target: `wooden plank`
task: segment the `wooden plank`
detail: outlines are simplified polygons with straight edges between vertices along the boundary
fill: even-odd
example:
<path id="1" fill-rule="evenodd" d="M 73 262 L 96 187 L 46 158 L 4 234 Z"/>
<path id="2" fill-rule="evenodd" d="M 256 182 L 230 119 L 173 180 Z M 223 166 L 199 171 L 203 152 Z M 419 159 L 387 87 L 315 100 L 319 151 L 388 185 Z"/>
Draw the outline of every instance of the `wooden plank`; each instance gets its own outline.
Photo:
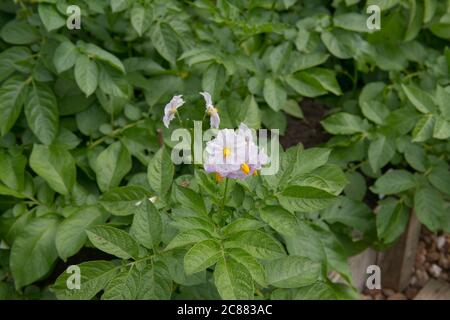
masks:
<path id="1" fill-rule="evenodd" d="M 407 286 L 413 271 L 417 249 L 419 241 L 421 225 L 413 212 L 412 213 L 407 228 L 405 232 L 393 247 L 386 251 L 378 255 L 378 264 L 381 270 L 381 283 L 383 288 L 389 288 L 398 291 L 403 291 Z"/>
<path id="2" fill-rule="evenodd" d="M 368 266 L 376 264 L 377 256 L 376 252 L 373 249 L 369 248 L 359 254 L 348 259 L 352 277 L 352 282 L 353 286 L 361 292 L 365 288 L 368 275 L 367 272 L 367 268 Z"/>
<path id="3" fill-rule="evenodd" d="M 425 285 L 414 299 L 415 300 L 450 300 L 450 285 L 446 282 L 439 280 L 432 279 Z"/>

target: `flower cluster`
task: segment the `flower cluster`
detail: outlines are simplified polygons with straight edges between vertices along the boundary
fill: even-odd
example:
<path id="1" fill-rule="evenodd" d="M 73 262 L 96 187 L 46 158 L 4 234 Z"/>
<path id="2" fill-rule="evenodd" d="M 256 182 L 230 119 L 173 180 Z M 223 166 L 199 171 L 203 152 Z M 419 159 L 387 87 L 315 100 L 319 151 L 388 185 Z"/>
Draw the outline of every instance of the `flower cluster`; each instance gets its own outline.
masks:
<path id="1" fill-rule="evenodd" d="M 206 148 L 207 158 L 204 165 L 205 171 L 216 173 L 216 178 L 219 182 L 223 178 L 240 179 L 244 179 L 252 175 L 256 175 L 258 170 L 264 165 L 268 163 L 268 157 L 264 150 L 260 150 L 254 141 L 252 132 L 243 122 L 236 131 L 232 129 L 224 129 L 219 131 L 216 138 L 208 142 Z"/>
<path id="2" fill-rule="evenodd" d="M 256 144 L 253 137 L 253 133 L 245 124 L 241 123 L 238 130 L 230 129 L 223 129 L 218 131 L 216 138 L 208 142 L 206 148 L 207 157 L 204 166 L 206 172 L 215 173 L 217 182 L 224 178 L 239 179 L 244 179 L 252 175 L 257 175 L 257 171 L 261 169 L 263 165 L 268 164 L 268 157 L 264 150 L 260 150 Z M 170 122 L 174 119 L 177 109 L 185 103 L 181 95 L 173 97 L 171 101 L 165 106 L 163 121 L 165 126 L 169 127 Z M 211 128 L 218 129 L 220 124 L 220 118 L 217 110 L 212 103 L 211 95 L 207 92 L 199 92 L 204 97 L 206 105 L 206 112 L 210 117 L 210 122 Z"/>

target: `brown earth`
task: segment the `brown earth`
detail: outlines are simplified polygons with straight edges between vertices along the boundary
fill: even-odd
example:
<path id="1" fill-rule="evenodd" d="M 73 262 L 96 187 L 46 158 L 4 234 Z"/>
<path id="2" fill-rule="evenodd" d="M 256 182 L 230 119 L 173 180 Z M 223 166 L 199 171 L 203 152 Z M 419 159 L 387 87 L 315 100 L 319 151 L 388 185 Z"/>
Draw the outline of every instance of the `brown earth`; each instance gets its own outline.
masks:
<path id="1" fill-rule="evenodd" d="M 321 126 L 320 122 L 324 117 L 328 110 L 327 106 L 311 99 L 303 99 L 300 103 L 304 116 L 304 119 L 298 119 L 291 116 L 287 116 L 288 125 L 284 136 L 281 137 L 281 144 L 286 149 L 292 146 L 296 145 L 300 142 L 307 148 L 320 145 L 327 141 L 331 137 Z"/>

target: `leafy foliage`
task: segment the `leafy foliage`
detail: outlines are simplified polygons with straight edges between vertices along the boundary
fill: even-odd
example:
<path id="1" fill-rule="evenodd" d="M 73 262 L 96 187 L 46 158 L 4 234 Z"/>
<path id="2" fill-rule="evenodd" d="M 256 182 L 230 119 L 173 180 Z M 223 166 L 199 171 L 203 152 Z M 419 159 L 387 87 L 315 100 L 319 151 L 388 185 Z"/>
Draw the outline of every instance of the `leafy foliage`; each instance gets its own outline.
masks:
<path id="1" fill-rule="evenodd" d="M 429 230 L 450 232 L 449 200 L 450 194 L 449 152 L 450 148 L 450 27 L 449 18 L 450 4 L 445 1 L 321 1 L 252 1 L 74 0 L 82 10 L 81 30 L 67 30 L 67 1 L 5 1 L 0 4 L 0 249 L 0 298 L 117 299 L 352 299 L 356 297 L 346 259 L 371 245 L 382 250 L 402 236 L 412 211 Z M 191 106 L 180 109 L 181 121 L 172 125 L 185 128 L 197 119 L 207 126 L 198 91 L 211 92 L 221 118 L 221 128 L 236 128 L 242 121 L 252 128 L 275 128 L 283 134 L 287 125 L 286 114 L 300 119 L 304 115 L 297 102 L 305 98 L 321 99 L 332 107 L 321 125 L 332 137 L 325 145 L 305 150 L 301 144 L 280 153 L 280 170 L 275 175 L 250 177 L 244 181 L 215 182 L 214 177 L 195 165 L 174 165 L 170 158 L 174 143 L 161 121 L 165 104 L 173 95 L 182 93 Z M 80 291 L 67 288 L 70 274 L 64 271 L 50 287 L 41 285 L 57 265 L 72 259 L 85 261 L 79 264 L 81 279 Z M 381 5 L 383 27 L 378 31 L 367 30 L 365 8 L 369 4 Z M 343 284 L 332 283 L 327 276 L 333 271 L 342 276 Z M 96 251 L 99 260 L 84 259 L 86 248 Z"/>

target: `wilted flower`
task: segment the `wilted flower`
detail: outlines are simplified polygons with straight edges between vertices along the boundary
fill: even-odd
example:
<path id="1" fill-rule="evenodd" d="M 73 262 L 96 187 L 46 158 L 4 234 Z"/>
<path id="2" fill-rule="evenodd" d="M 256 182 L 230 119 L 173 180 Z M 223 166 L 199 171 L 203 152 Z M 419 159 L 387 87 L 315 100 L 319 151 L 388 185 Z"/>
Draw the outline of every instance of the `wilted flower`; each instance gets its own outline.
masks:
<path id="1" fill-rule="evenodd" d="M 175 118 L 175 114 L 177 113 L 177 109 L 182 106 L 185 102 L 182 98 L 182 95 L 178 95 L 173 97 L 169 103 L 165 105 L 164 111 L 163 124 L 168 128 L 171 121 Z"/>
<path id="2" fill-rule="evenodd" d="M 235 179 L 244 179 L 251 175 L 256 175 L 257 170 L 260 170 L 262 166 L 268 162 L 268 158 L 264 151 L 260 150 L 254 142 L 252 132 L 245 124 L 241 124 L 239 130 L 225 129 L 219 131 L 217 137 L 208 143 L 206 147 L 207 157 L 204 167 L 206 172 L 212 172 L 216 173 L 216 180 L 219 181 L 224 177 Z"/>
<path id="3" fill-rule="evenodd" d="M 213 106 L 211 95 L 207 92 L 200 92 L 200 94 L 204 97 L 206 105 L 206 111 L 210 117 L 210 124 L 211 128 L 213 128 L 218 129 L 220 124 L 220 118 L 218 112 L 218 110 Z"/>

